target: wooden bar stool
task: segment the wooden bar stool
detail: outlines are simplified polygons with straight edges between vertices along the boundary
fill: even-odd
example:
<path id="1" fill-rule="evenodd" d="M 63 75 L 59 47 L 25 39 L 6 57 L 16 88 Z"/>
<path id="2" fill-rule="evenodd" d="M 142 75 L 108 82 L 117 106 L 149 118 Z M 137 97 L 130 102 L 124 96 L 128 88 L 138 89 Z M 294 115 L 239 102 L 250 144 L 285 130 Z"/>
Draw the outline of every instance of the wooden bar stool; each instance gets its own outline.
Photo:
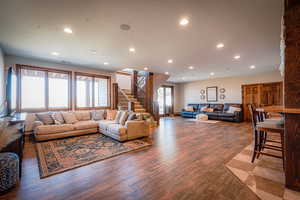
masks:
<path id="1" fill-rule="evenodd" d="M 248 106 L 251 116 L 252 122 L 252 126 L 254 137 L 254 146 L 252 160 L 251 162 L 254 162 L 255 158 L 257 158 L 261 155 L 265 155 L 282 159 L 284 159 L 283 140 L 284 129 L 282 125 L 278 121 L 274 120 L 267 120 L 266 117 L 266 113 L 255 110 L 253 105 L 249 104 Z M 280 135 L 280 141 L 273 140 L 268 138 L 268 132 L 277 133 L 281 134 Z M 266 152 L 263 151 L 264 149 L 268 149 L 276 151 L 280 151 L 282 154 L 282 156 L 280 156 Z M 271 142 L 280 144 L 280 146 L 272 145 L 274 144 L 268 144 Z"/>

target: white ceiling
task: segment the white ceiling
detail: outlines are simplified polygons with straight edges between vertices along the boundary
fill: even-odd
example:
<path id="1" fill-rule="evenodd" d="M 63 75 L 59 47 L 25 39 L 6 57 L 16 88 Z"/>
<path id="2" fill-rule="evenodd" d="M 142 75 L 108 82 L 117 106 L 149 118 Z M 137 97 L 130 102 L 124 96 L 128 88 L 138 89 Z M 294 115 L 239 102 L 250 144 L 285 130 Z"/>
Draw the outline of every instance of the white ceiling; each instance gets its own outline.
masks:
<path id="1" fill-rule="evenodd" d="M 152 71 L 158 73 L 170 72 L 170 81 L 177 82 L 207 79 L 211 71 L 215 73 L 214 77 L 221 77 L 272 71 L 278 68 L 280 61 L 280 29 L 282 10 L 282 0 L 127 0 L 48 0 L 2 0 L 0 8 L 0 43 L 6 54 L 41 59 L 54 62 L 68 61 L 75 65 L 92 67 L 109 70 L 120 70 L 126 68 L 133 68 L 142 69 L 146 66 Z M 186 27 L 178 26 L 181 17 L 188 17 L 190 22 Z M 67 26 L 73 28 L 73 34 L 69 35 L 63 32 L 63 28 Z M 128 32 L 120 29 L 120 24 L 128 24 L 132 27 Z M 226 45 L 222 50 L 217 50 L 216 46 L 220 41 Z M 235 61 L 232 57 L 236 54 L 241 54 L 241 60 Z M 128 52 L 129 47 L 135 47 L 136 53 Z M 60 52 L 58 57 L 51 55 L 52 51 Z M 174 59 L 174 64 L 168 64 L 167 59 Z M 256 70 L 248 69 L 250 65 L 256 65 Z M 190 65 L 195 67 L 194 71 L 187 69 Z M 97 54 L 93 55 L 90 50 L 96 50 Z M 104 62 L 111 63 L 105 67 Z"/>

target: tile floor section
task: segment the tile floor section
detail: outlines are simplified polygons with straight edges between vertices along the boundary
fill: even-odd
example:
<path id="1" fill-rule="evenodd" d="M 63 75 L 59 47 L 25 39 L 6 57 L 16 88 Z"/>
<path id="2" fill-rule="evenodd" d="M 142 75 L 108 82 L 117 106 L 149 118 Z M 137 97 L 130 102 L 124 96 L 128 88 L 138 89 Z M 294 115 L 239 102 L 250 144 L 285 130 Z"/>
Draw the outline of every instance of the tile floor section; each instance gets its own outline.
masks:
<path id="1" fill-rule="evenodd" d="M 262 155 L 259 159 L 256 159 L 254 163 L 251 163 L 252 151 L 252 145 L 248 145 L 244 150 L 234 157 L 231 161 L 226 164 L 226 167 L 235 175 L 255 193 L 260 199 L 265 200 L 300 200 L 300 193 L 284 188 L 284 175 L 282 163 L 281 159 L 271 157 Z"/>

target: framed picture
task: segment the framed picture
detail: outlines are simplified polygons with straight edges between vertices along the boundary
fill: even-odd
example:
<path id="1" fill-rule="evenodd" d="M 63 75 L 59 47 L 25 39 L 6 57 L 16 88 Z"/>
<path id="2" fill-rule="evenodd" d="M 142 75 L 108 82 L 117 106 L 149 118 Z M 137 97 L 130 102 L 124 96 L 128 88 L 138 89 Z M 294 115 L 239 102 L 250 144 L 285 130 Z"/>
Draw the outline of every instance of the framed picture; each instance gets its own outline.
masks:
<path id="1" fill-rule="evenodd" d="M 225 93 L 226 89 L 225 91 L 225 88 L 221 88 L 220 91 L 220 93 Z"/>
<path id="2" fill-rule="evenodd" d="M 208 87 L 206 88 L 206 92 L 207 102 L 217 102 L 218 100 L 218 89 L 215 85 L 214 87 Z"/>

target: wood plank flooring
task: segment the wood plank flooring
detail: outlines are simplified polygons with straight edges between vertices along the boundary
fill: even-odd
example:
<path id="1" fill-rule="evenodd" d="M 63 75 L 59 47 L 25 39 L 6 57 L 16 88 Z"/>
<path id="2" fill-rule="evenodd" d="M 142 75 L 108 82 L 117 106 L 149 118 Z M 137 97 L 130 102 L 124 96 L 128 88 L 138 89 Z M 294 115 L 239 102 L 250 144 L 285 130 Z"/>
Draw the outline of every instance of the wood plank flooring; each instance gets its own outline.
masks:
<path id="1" fill-rule="evenodd" d="M 239 123 L 221 122 L 214 124 L 192 122 L 176 116 L 176 118 L 163 118 L 159 127 L 154 132 L 152 136 L 153 146 L 144 150 L 125 154 L 43 179 L 39 179 L 39 174 L 34 144 L 27 139 L 24 151 L 23 172 L 20 185 L 0 197 L 0 199 L 58 200 L 95 199 L 123 200 L 132 199 L 189 199 L 206 200 L 210 199 L 217 200 L 237 199 L 250 200 L 258 198 L 229 171 L 224 165 L 251 142 L 251 134 L 250 123 Z"/>

